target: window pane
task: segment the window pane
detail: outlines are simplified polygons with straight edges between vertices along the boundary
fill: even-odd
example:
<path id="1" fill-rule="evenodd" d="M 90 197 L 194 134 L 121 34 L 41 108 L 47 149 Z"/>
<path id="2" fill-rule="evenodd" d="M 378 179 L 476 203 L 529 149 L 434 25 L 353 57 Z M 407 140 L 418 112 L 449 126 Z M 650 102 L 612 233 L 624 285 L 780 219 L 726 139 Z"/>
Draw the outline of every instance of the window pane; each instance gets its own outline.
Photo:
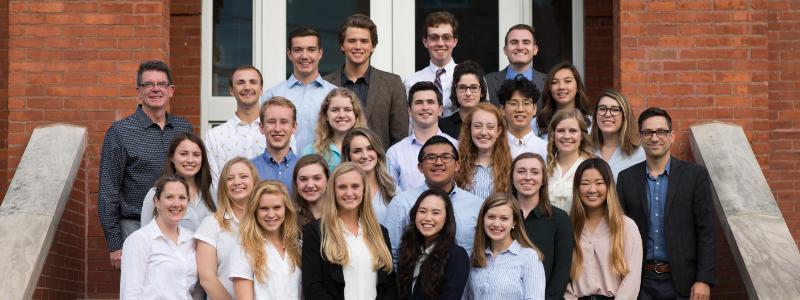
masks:
<path id="1" fill-rule="evenodd" d="M 341 23 L 347 17 L 353 14 L 358 13 L 369 15 L 370 7 L 369 0 L 351 0 L 329 1 L 307 0 L 287 0 L 287 34 L 298 27 L 305 26 L 313 28 L 319 32 L 321 36 L 321 46 L 323 49 L 323 57 L 319 67 L 319 72 L 323 76 L 332 72 L 344 64 L 344 57 L 339 49 L 338 42 L 338 30 Z M 287 57 L 286 76 L 287 78 L 293 73 L 293 66 Z"/>
<path id="2" fill-rule="evenodd" d="M 213 17 L 212 66 L 212 96 L 228 96 L 229 75 L 238 66 L 252 64 L 252 30 L 253 26 L 252 17 L 253 8 L 252 1 L 234 1 L 214 0 Z"/>
<path id="3" fill-rule="evenodd" d="M 430 59 L 427 49 L 420 43 L 425 31 L 424 24 L 426 15 L 432 12 L 444 10 L 454 15 L 458 21 L 458 43 L 453 52 L 453 57 L 459 62 L 466 60 L 472 60 L 478 62 L 484 69 L 486 73 L 498 70 L 498 51 L 497 47 L 498 35 L 498 5 L 496 0 L 416 0 L 415 39 L 415 53 L 416 71 L 429 65 Z"/>
<path id="4" fill-rule="evenodd" d="M 572 1 L 546 0 L 534 0 L 532 16 L 535 30 L 536 39 L 539 46 L 539 51 L 534 60 L 533 65 L 536 70 L 546 74 L 554 66 L 563 60 L 572 61 Z"/>

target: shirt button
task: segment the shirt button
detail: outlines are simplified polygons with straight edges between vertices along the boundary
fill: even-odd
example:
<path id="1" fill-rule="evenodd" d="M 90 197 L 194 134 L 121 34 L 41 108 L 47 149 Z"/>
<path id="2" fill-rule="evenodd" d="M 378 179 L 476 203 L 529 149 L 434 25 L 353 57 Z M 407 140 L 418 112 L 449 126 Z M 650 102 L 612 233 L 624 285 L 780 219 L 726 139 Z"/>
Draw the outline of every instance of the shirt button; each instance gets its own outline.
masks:
<path id="1" fill-rule="evenodd" d="M 657 182 L 655 183 L 658 185 L 661 183 Z"/>

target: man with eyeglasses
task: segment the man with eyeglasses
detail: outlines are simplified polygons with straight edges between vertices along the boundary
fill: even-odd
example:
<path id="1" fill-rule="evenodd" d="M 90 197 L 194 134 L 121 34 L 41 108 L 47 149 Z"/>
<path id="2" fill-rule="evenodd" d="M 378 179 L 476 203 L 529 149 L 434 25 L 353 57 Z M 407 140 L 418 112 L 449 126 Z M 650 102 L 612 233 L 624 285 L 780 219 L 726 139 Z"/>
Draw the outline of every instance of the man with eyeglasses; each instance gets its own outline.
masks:
<path id="1" fill-rule="evenodd" d="M 159 61 L 147 61 L 140 64 L 137 72 L 136 91 L 141 102 L 133 114 L 112 124 L 106 133 L 102 147 L 99 171 L 98 213 L 110 253 L 111 264 L 115 269 L 120 267 L 124 239 L 140 227 L 140 217 L 143 201 L 152 201 L 152 199 L 142 199 L 162 172 L 169 146 L 175 134 L 194 131 L 192 125 L 183 118 L 167 113 L 169 102 L 175 91 L 169 67 L 166 63 Z"/>
<path id="2" fill-rule="evenodd" d="M 506 68 L 500 71 L 491 73 L 485 76 L 488 89 L 489 101 L 500 106 L 498 93 L 503 81 L 518 78 L 524 78 L 534 83 L 538 93 L 543 91 L 545 74 L 539 72 L 533 68 L 532 62 L 539 50 L 535 37 L 533 27 L 526 24 L 518 24 L 511 27 L 506 33 L 503 51 L 508 58 L 509 64 Z"/>
<path id="3" fill-rule="evenodd" d="M 411 117 L 412 134 L 398 142 L 388 149 L 386 154 L 388 167 L 390 175 L 394 177 L 398 186 L 403 190 L 411 190 L 424 184 L 424 179 L 417 165 L 418 163 L 417 156 L 424 144 L 432 137 L 441 136 L 457 145 L 457 141 L 440 130 L 438 124 L 442 109 L 442 96 L 439 90 L 432 82 L 422 81 L 412 86 L 409 95 L 408 112 Z"/>
<path id="4" fill-rule="evenodd" d="M 458 23 L 454 16 L 448 12 L 444 11 L 438 11 L 427 15 L 424 23 L 425 31 L 422 40 L 424 47 L 428 50 L 430 58 L 430 65 L 423 69 L 407 77 L 404 82 L 407 91 L 416 83 L 422 81 L 427 81 L 434 82 L 442 94 L 444 100 L 443 113 L 443 117 L 449 116 L 456 111 L 452 104 L 450 95 L 454 69 L 456 65 L 452 56 L 452 53 L 457 44 L 458 40 L 457 35 Z"/>
<path id="5" fill-rule="evenodd" d="M 670 155 L 670 147 L 674 139 L 671 118 L 667 112 L 658 108 L 649 108 L 639 115 L 640 140 L 646 154 L 646 160 L 620 172 L 617 187 L 621 204 L 627 216 L 635 221 L 639 229 L 645 252 L 639 299 L 708 299 L 711 287 L 716 284 L 715 263 L 714 224 L 709 174 L 704 167 L 680 160 Z"/>
<path id="6" fill-rule="evenodd" d="M 460 170 L 459 156 L 455 145 L 446 138 L 441 136 L 435 136 L 426 141 L 417 155 L 418 162 L 417 166 L 424 176 L 425 184 L 417 188 L 405 191 L 395 196 L 389 204 L 385 218 L 384 225 L 388 230 L 392 248 L 393 261 L 397 264 L 398 260 L 398 251 L 402 235 L 409 221 L 409 212 L 420 195 L 428 189 L 440 189 L 449 193 L 456 222 L 456 243 L 466 249 L 471 254 L 478 213 L 484 200 L 456 186 L 454 179 L 456 173 Z"/>
<path id="7" fill-rule="evenodd" d="M 507 125 L 507 135 L 511 153 L 512 159 L 523 153 L 528 152 L 539 154 L 546 159 L 547 155 L 547 142 L 537 136 L 530 127 L 533 119 L 536 114 L 536 99 L 539 98 L 539 92 L 531 82 L 524 78 L 516 78 L 514 79 L 505 81 L 498 92 L 498 100 Z"/>

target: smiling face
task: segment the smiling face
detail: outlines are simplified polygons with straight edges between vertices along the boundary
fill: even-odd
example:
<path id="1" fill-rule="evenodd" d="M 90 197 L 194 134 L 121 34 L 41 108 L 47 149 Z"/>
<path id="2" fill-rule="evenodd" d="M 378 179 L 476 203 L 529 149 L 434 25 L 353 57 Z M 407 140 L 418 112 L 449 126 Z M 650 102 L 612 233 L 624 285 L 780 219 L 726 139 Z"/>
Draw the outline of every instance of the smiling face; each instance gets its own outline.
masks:
<path id="1" fill-rule="evenodd" d="M 515 226 L 512 208 L 507 205 L 500 205 L 495 207 L 490 208 L 486 213 L 483 220 L 484 224 L 484 230 L 489 239 L 496 242 L 509 242 L 512 238 L 510 234 L 513 226 Z"/>
<path id="2" fill-rule="evenodd" d="M 551 95 L 556 102 L 559 109 L 566 108 L 575 108 L 575 99 L 577 91 L 577 82 L 574 75 L 570 69 L 566 68 L 556 72 L 550 84 L 550 89 Z"/>
<path id="3" fill-rule="evenodd" d="M 155 199 L 155 206 L 157 210 L 157 217 L 168 224 L 176 225 L 180 223 L 185 214 L 188 203 L 188 192 L 186 189 L 185 185 L 177 181 L 173 181 L 165 184 L 160 196 Z"/>
<path id="4" fill-rule="evenodd" d="M 367 138 L 361 135 L 355 135 L 350 142 L 350 147 L 349 160 L 357 164 L 366 174 L 372 172 L 377 164 L 377 153 L 372 145 Z"/>
<path id="5" fill-rule="evenodd" d="M 512 170 L 512 177 L 514 186 L 516 189 L 518 194 L 518 198 L 529 198 L 538 194 L 543 182 L 544 167 L 538 159 L 534 158 L 528 158 L 524 159 L 519 159 Z"/>
<path id="6" fill-rule="evenodd" d="M 665 138 L 660 138 L 656 133 L 649 136 L 642 136 L 640 133 L 640 140 L 647 157 L 658 159 L 670 155 L 670 147 L 675 138 L 665 117 L 659 116 L 654 116 L 644 120 L 640 129 L 643 132 L 651 131 L 655 132 L 659 130 L 665 130 L 669 131 Z"/>
<path id="7" fill-rule="evenodd" d="M 337 208 L 341 212 L 357 211 L 363 202 L 364 184 L 363 179 L 359 173 L 355 171 L 351 171 L 343 174 L 336 178 L 334 183 Z"/>
<path id="8" fill-rule="evenodd" d="M 571 118 L 560 121 L 555 128 L 554 138 L 556 147 L 558 150 L 559 155 L 567 155 L 579 150 L 582 136 L 578 120 Z"/>
<path id="9" fill-rule="evenodd" d="M 245 203 L 250 195 L 255 184 L 253 175 L 250 168 L 245 163 L 238 162 L 231 166 L 226 178 L 226 187 L 229 195 L 232 200 L 238 203 Z"/>
<path id="10" fill-rule="evenodd" d="M 152 85 L 152 87 L 145 87 L 141 86 L 137 87 L 137 92 L 144 109 L 155 110 L 165 109 L 174 93 L 174 87 L 169 80 L 167 74 L 161 71 L 151 70 L 142 72 L 140 84 Z"/>
<path id="11" fill-rule="evenodd" d="M 623 117 L 622 108 L 617 101 L 609 97 L 605 96 L 598 101 L 598 109 L 595 113 L 595 119 L 601 132 L 604 134 L 618 134 L 623 124 Z M 605 114 L 601 115 L 600 110 L 606 110 Z M 618 111 L 616 116 L 613 115 L 614 111 Z"/>
<path id="12" fill-rule="evenodd" d="M 348 27 L 344 33 L 344 40 L 340 48 L 340 49 L 345 55 L 347 62 L 357 65 L 361 65 L 369 62 L 370 57 L 374 49 L 369 30 L 367 29 L 355 27 Z"/>
<path id="13" fill-rule="evenodd" d="M 269 105 L 264 111 L 264 122 L 261 126 L 261 130 L 266 138 L 268 148 L 274 151 L 279 151 L 287 149 L 290 145 L 291 136 L 296 132 L 297 125 L 293 117 L 293 110 L 289 107 L 278 105 Z"/>
<path id="14" fill-rule="evenodd" d="M 188 180 L 192 179 L 199 171 L 202 164 L 202 151 L 197 144 L 187 139 L 179 143 L 171 159 L 176 171 L 176 173 Z"/>
<path id="15" fill-rule="evenodd" d="M 328 125 L 332 128 L 334 133 L 344 135 L 346 132 L 354 127 L 356 118 L 352 102 L 350 98 L 341 96 L 334 96 L 330 99 L 330 103 L 327 109 L 326 113 L 328 120 Z"/>
<path id="16" fill-rule="evenodd" d="M 323 167 L 318 164 L 312 164 L 303 167 L 298 170 L 296 182 L 299 194 L 301 198 L 310 203 L 313 203 L 319 200 L 323 195 L 326 189 L 326 183 L 327 179 L 325 175 Z"/>
<path id="17" fill-rule="evenodd" d="M 436 92 L 429 90 L 423 90 L 413 93 L 412 98 L 411 105 L 409 109 L 409 114 L 415 127 L 422 128 L 429 128 L 433 126 L 438 126 L 438 117 L 442 114 L 443 110 L 438 102 Z"/>
<path id="18" fill-rule="evenodd" d="M 285 219 L 286 208 L 284 204 L 284 198 L 279 194 L 263 193 L 259 200 L 259 205 L 256 214 L 257 221 L 260 227 L 266 231 L 268 235 L 272 235 L 274 236 L 280 234 L 280 229 Z"/>
<path id="19" fill-rule="evenodd" d="M 432 62 L 438 66 L 444 66 L 452 60 L 452 53 L 457 44 L 458 40 L 454 35 L 452 26 L 449 24 L 440 24 L 435 27 L 428 27 L 426 30 L 426 35 L 422 40 L 423 45 L 428 51 Z"/>
<path id="20" fill-rule="evenodd" d="M 499 121 L 493 113 L 480 109 L 473 112 L 473 117 L 470 126 L 471 140 L 480 152 L 491 151 L 498 137 L 501 133 Z"/>
<path id="21" fill-rule="evenodd" d="M 314 78 L 318 73 L 318 66 L 323 54 L 323 50 L 319 47 L 319 42 L 316 36 L 299 36 L 291 39 L 291 46 L 287 54 L 294 67 L 293 71 L 296 77 L 307 78 Z"/>
<path id="22" fill-rule="evenodd" d="M 511 98 L 507 100 L 505 104 L 502 107 L 505 118 L 510 130 L 516 132 L 523 132 L 530 128 L 532 120 L 536 113 L 536 107 L 534 99 L 524 96 L 522 92 L 518 91 L 514 91 Z"/>
<path id="23" fill-rule="evenodd" d="M 604 205 L 606 201 L 607 189 L 606 183 L 599 171 L 596 169 L 588 169 L 583 172 L 580 180 L 579 195 L 580 199 L 584 206 L 587 212 L 594 211 L 598 209 L 603 209 Z"/>
<path id="24" fill-rule="evenodd" d="M 529 65 L 532 61 L 534 56 L 538 53 L 538 47 L 535 43 L 533 35 L 530 31 L 523 29 L 516 29 L 509 32 L 507 38 L 506 43 L 503 49 L 504 54 L 507 56 L 510 64 L 521 66 Z"/>
<path id="25" fill-rule="evenodd" d="M 418 164 L 418 167 L 421 173 L 423 173 L 426 182 L 430 188 L 439 188 L 448 191 L 452 188 L 451 184 L 452 184 L 455 173 L 459 171 L 460 167 L 459 162 L 454 160 L 444 163 L 441 158 L 436 159 L 434 163 L 429 163 L 425 161 L 424 157 L 429 156 L 440 156 L 447 155 L 454 156 L 454 152 L 451 146 L 447 144 L 434 144 L 423 148 L 423 161 Z"/>
<path id="26" fill-rule="evenodd" d="M 453 89 L 456 93 L 457 100 L 460 108 L 469 110 L 477 106 L 480 101 L 481 93 L 480 89 L 481 85 L 479 78 L 474 74 L 465 74 L 460 77 L 458 82 L 456 84 L 456 88 Z M 477 87 L 477 92 L 473 92 L 469 89 Z M 460 87 L 465 87 L 464 91 L 462 92 Z"/>
<path id="27" fill-rule="evenodd" d="M 426 241 L 426 244 L 434 239 L 443 229 L 446 219 L 446 208 L 444 200 L 440 197 L 436 195 L 430 195 L 422 200 L 416 212 L 415 219 L 415 225 L 417 230 L 422 234 Z"/>
<path id="28" fill-rule="evenodd" d="M 262 93 L 263 86 L 258 72 L 252 69 L 244 69 L 236 71 L 230 78 L 233 84 L 229 89 L 230 94 L 235 97 L 238 104 L 250 106 L 258 104 L 260 98 Z"/>

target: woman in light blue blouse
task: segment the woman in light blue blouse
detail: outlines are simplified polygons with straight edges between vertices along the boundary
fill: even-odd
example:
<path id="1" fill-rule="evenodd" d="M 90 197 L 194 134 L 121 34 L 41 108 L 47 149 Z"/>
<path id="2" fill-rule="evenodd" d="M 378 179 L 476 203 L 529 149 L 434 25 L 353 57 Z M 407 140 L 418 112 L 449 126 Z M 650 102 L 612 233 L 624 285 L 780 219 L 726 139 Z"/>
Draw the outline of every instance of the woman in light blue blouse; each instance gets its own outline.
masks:
<path id="1" fill-rule="evenodd" d="M 310 154 L 318 154 L 322 156 L 326 159 L 330 172 L 341 163 L 341 150 L 344 137 L 349 130 L 356 127 L 367 127 L 366 118 L 358 97 L 355 93 L 346 88 L 337 88 L 330 91 L 321 105 L 317 118 L 317 122 L 314 141 L 302 150 L 302 156 Z"/>
<path id="2" fill-rule="evenodd" d="M 345 135 L 342 147 L 342 162 L 353 162 L 365 172 L 367 176 L 366 180 L 370 188 L 374 193 L 372 197 L 372 207 L 380 224 L 384 224 L 384 219 L 387 207 L 392 198 L 399 192 L 394 179 L 389 173 L 386 161 L 385 149 L 381 143 L 376 133 L 369 129 L 365 128 L 354 128 Z"/>
<path id="3" fill-rule="evenodd" d="M 495 193 L 485 200 L 481 208 L 476 229 L 484 234 L 476 233 L 472 253 L 472 268 L 464 295 L 464 299 L 500 299 L 504 300 L 529 299 L 545 300 L 545 274 L 539 251 L 528 238 L 517 201 L 513 196 L 503 193 Z"/>
<path id="4" fill-rule="evenodd" d="M 610 89 L 605 91 L 599 96 L 594 109 L 595 116 L 590 133 L 595 155 L 603 159 L 610 165 L 615 180 L 619 172 L 627 168 L 645 160 L 645 154 L 638 141 L 638 128 L 630 105 L 625 96 L 614 90 Z"/>
<path id="5" fill-rule="evenodd" d="M 511 155 L 506 132 L 506 126 L 503 121 L 502 112 L 494 105 L 488 102 L 481 102 L 467 115 L 462 124 L 458 151 L 460 158 L 460 171 L 456 175 L 455 179 L 458 186 L 483 199 L 495 192 L 508 191 L 511 160 Z"/>

